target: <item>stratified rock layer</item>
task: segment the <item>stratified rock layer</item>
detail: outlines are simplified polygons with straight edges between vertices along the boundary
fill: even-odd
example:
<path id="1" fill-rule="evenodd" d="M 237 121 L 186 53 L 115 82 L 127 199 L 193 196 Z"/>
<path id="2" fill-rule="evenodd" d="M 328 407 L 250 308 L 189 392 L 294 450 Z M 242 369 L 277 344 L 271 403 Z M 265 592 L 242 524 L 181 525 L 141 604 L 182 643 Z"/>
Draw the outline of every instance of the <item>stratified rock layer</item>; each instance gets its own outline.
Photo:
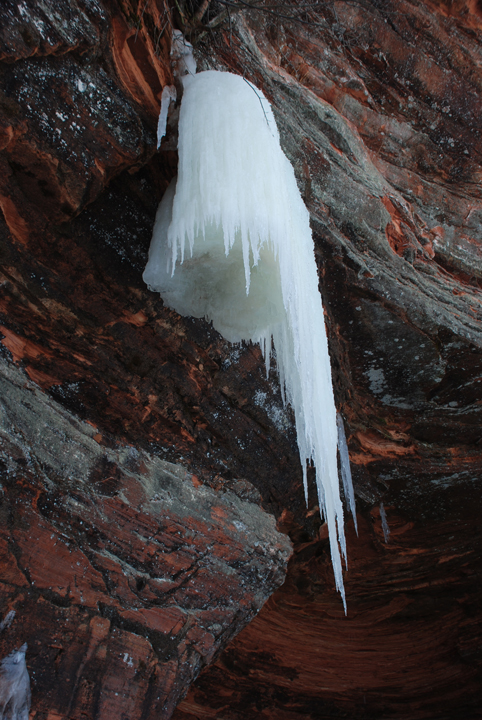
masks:
<path id="1" fill-rule="evenodd" d="M 406 0 L 311 3 L 295 21 L 301 4 L 288 2 L 277 12 L 244 12 L 195 40 L 199 66 L 233 71 L 254 82 L 271 101 L 287 153 L 310 211 L 328 329 L 337 403 L 345 420 L 357 498 L 359 538 L 348 520 L 347 618 L 334 588 L 325 526 L 320 527 L 313 486 L 305 509 L 291 412 L 283 407 L 274 374 L 266 379 L 259 349 L 230 347 L 206 323 L 176 316 L 141 281 L 157 203 L 176 170 L 174 110 L 163 151 L 155 156 L 155 131 L 162 87 L 173 82 L 169 59 L 170 29 L 168 7 L 160 2 L 59 0 L 53 9 L 28 0 L 4 3 L 0 12 L 0 210 L 0 349 L 2 356 L 2 613 L 16 609 L 16 620 L 0 636 L 2 655 L 27 642 L 34 718 L 145 718 L 169 714 L 194 677 L 253 616 L 281 579 L 289 548 L 259 505 L 274 516 L 296 545 L 285 584 L 212 667 L 203 674 L 173 717 L 293 720 L 304 718 L 478 718 L 481 704 L 481 440 L 482 304 L 481 166 L 482 14 L 476 2 L 412 3 Z M 384 504 L 390 535 L 385 543 L 379 504 Z"/>
<path id="2" fill-rule="evenodd" d="M 282 583 L 291 548 L 287 537 L 276 532 L 274 519 L 247 498 L 248 483 L 232 484 L 232 491 L 215 492 L 179 466 L 164 462 L 131 446 L 101 447 L 97 430 L 71 416 L 26 379 L 22 373 L 2 360 L 0 364 L 2 500 L 2 592 L 17 615 L 2 640 L 2 646 L 24 640 L 29 644 L 29 668 L 38 690 L 35 705 L 37 715 L 54 711 L 61 717 L 83 716 L 169 718 L 182 693 L 199 671 L 259 610 L 273 590 Z"/>
<path id="3" fill-rule="evenodd" d="M 312 215 L 325 306 L 329 317 L 331 348 L 339 403 L 350 428 L 349 445 L 358 501 L 360 537 L 349 531 L 346 584 L 348 615 L 345 619 L 335 598 L 326 558 L 327 538 L 297 545 L 286 582 L 258 617 L 199 681 L 175 714 L 175 719 L 268 717 L 293 720 L 304 717 L 431 718 L 481 717 L 481 633 L 480 437 L 481 296 L 480 291 L 480 89 L 480 12 L 473 6 L 417 5 L 407 2 L 326 3 L 298 24 L 250 17 L 217 51 L 226 67 L 250 73 L 274 104 L 285 147 L 298 172 L 298 178 Z M 385 543 L 379 504 L 384 502 L 390 535 Z"/>

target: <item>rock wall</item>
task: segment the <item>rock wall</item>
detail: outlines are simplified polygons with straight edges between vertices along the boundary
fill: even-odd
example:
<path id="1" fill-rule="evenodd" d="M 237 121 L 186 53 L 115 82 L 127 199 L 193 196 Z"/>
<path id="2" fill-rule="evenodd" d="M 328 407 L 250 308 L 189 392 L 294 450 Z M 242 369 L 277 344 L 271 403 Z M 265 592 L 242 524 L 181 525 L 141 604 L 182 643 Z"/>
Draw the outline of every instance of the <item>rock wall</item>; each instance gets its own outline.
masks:
<path id="1" fill-rule="evenodd" d="M 474 1 L 412 3 L 407 0 L 299 3 L 235 13 L 208 32 L 205 24 L 224 10 L 214 2 L 192 35 L 200 68 L 228 69 L 252 80 L 269 98 L 311 218 L 328 330 L 337 404 L 345 419 L 357 500 L 359 538 L 348 519 L 347 618 L 334 589 L 326 529 L 320 522 L 313 486 L 305 509 L 291 411 L 283 407 L 274 373 L 267 380 L 258 348 L 229 346 L 206 322 L 176 316 L 141 281 L 157 203 L 176 170 L 175 110 L 162 152 L 155 153 L 155 132 L 162 88 L 173 81 L 169 57 L 171 22 L 183 19 L 161 0 L 60 0 L 54 5 L 26 0 L 0 8 L 0 275 L 0 438 L 2 498 L 2 614 L 15 609 L 15 620 L 0 636 L 2 657 L 26 641 L 32 688 L 32 718 L 168 718 L 192 680 L 254 616 L 283 579 L 291 541 L 295 547 L 286 582 L 197 682 L 173 718 L 386 718 L 477 718 L 481 703 L 480 511 L 481 369 L 481 34 L 482 12 Z M 391 531 L 386 543 L 382 525 L 381 502 Z"/>
<path id="2" fill-rule="evenodd" d="M 2 360 L 0 379 L 2 402 L 0 429 L 2 448 L 2 593 L 16 617 L 2 639 L 9 644 L 28 640 L 29 666 L 37 696 L 34 700 L 35 717 L 51 716 L 53 709 L 59 717 L 169 717 L 183 692 L 198 672 L 259 610 L 273 590 L 281 584 L 291 548 L 287 537 L 276 532 L 274 519 L 260 509 L 248 483 L 240 481 L 222 493 L 204 486 L 181 466 L 168 463 L 131 445 L 102 446 L 95 428 L 66 412 L 19 371 Z"/>
<path id="3" fill-rule="evenodd" d="M 2 77 L 1 270 L 0 447 L 2 495 L 1 570 L 3 616 L 14 609 L 15 620 L 0 636 L 2 656 L 27 641 L 27 665 L 32 679 L 32 717 L 168 718 L 193 678 L 257 612 L 283 579 L 292 543 L 276 530 L 274 517 L 260 509 L 260 494 L 247 478 L 255 476 L 256 454 L 246 464 L 230 461 L 230 446 L 239 445 L 233 430 L 259 435 L 257 452 L 266 476 L 270 461 L 264 449 L 269 431 L 237 412 L 238 387 L 251 372 L 263 376 L 258 353 L 246 350 L 242 373 L 230 369 L 236 353 L 205 326 L 194 333 L 143 286 L 141 276 L 157 204 L 176 159 L 153 160 L 161 87 L 172 81 L 169 58 L 170 36 L 165 27 L 167 11 L 162 4 L 134 5 L 63 2 L 53 9 L 33 1 L 2 8 Z M 218 418 L 220 451 L 203 421 L 203 404 Z"/>

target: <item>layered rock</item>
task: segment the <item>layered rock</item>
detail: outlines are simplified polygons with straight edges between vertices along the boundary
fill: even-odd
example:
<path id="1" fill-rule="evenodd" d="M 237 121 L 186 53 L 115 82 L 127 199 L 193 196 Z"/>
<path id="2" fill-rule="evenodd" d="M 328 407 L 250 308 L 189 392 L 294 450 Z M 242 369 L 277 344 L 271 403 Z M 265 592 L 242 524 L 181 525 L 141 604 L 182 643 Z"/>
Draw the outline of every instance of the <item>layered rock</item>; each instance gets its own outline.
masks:
<path id="1" fill-rule="evenodd" d="M 16 617 L 2 638 L 3 645 L 23 640 L 29 644 L 29 669 L 37 691 L 34 706 L 37 715 L 55 712 L 58 717 L 90 716 L 169 717 L 191 680 L 258 611 L 275 588 L 281 584 L 291 548 L 288 538 L 276 532 L 274 519 L 259 508 L 256 494 L 249 484 L 241 481 L 220 493 L 204 485 L 181 466 L 169 463 L 129 445 L 102 446 L 96 428 L 73 417 L 26 379 L 23 373 L 2 360 L 0 377 L 2 408 L 0 423 L 2 477 L 2 591 Z"/>
<path id="2" fill-rule="evenodd" d="M 3 614 L 15 608 L 16 621 L 0 637 L 3 655 L 27 641 L 35 717 L 134 717 L 168 716 L 196 673 L 249 621 L 282 578 L 289 547 L 260 506 L 278 520 L 278 530 L 289 533 L 295 546 L 287 581 L 212 668 L 204 673 L 173 717 L 394 718 L 476 718 L 480 705 L 480 427 L 481 309 L 480 160 L 481 12 L 473 2 L 411 4 L 408 0 L 315 3 L 305 7 L 287 1 L 281 10 L 238 13 L 212 33 L 193 35 L 199 66 L 230 70 L 251 79 L 268 96 L 311 217 L 330 342 L 337 403 L 345 419 L 357 498 L 359 538 L 348 521 L 347 619 L 334 591 L 325 526 L 320 524 L 313 487 L 305 510 L 291 412 L 283 407 L 274 374 L 267 380 L 258 349 L 229 347 L 205 322 L 177 317 L 140 281 L 157 204 L 176 169 L 175 149 L 155 154 L 156 119 L 163 85 L 171 84 L 169 12 L 161 2 L 100 3 L 60 0 L 54 11 L 29 0 L 1 8 L 1 153 L 0 348 L 2 355 Z M 379 509 L 383 501 L 390 533 L 386 543 Z M 171 125 L 165 147 L 175 148 L 175 128 Z"/>
<path id="3" fill-rule="evenodd" d="M 2 556 L 3 613 L 14 610 L 17 616 L 0 638 L 3 655 L 26 641 L 35 716 L 168 717 L 194 677 L 258 611 L 282 580 L 291 548 L 288 538 L 275 530 L 274 519 L 259 508 L 259 494 L 244 476 L 253 475 L 257 457 L 251 456 L 247 469 L 226 460 L 226 447 L 203 466 L 215 442 L 205 430 L 201 406 L 205 403 L 219 419 L 220 435 L 237 448 L 246 433 L 255 433 L 255 422 L 236 420 L 235 386 L 244 380 L 230 369 L 230 349 L 206 328 L 201 331 L 203 348 L 142 284 L 141 275 L 158 198 L 170 175 L 170 158 L 140 171 L 155 151 L 155 130 L 162 86 L 171 78 L 164 6 L 144 8 L 64 2 L 54 11 L 34 3 L 4 7 L 2 37 L 2 209 L 1 436 L 3 505 Z M 258 354 L 247 351 L 244 372 L 261 372 Z M 260 431 L 258 456 L 264 456 L 265 436 Z M 224 427 L 229 414 L 234 418 L 232 427 Z M 199 460 L 193 469 L 190 448 Z"/>

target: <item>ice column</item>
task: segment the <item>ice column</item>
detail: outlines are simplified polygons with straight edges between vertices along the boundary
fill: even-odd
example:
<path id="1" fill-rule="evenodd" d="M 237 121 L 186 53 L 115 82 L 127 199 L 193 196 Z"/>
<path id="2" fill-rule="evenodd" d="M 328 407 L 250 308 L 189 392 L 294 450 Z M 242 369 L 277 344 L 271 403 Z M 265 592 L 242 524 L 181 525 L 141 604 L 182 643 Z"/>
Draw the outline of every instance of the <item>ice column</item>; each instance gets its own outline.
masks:
<path id="1" fill-rule="evenodd" d="M 308 212 L 299 193 L 293 169 L 281 149 L 272 109 L 261 91 L 241 77 L 225 72 L 208 71 L 185 76 L 179 123 L 179 173 L 166 192 L 158 209 L 147 266 L 143 276 L 150 288 L 160 292 L 166 304 L 181 314 L 207 318 L 229 342 L 249 341 L 260 344 L 268 362 L 273 339 L 281 387 L 294 412 L 306 497 L 307 493 L 306 463 L 315 464 L 320 510 L 328 525 L 335 581 L 345 603 L 341 558 L 346 556 L 342 508 L 337 468 L 337 423 L 324 318 Z"/>

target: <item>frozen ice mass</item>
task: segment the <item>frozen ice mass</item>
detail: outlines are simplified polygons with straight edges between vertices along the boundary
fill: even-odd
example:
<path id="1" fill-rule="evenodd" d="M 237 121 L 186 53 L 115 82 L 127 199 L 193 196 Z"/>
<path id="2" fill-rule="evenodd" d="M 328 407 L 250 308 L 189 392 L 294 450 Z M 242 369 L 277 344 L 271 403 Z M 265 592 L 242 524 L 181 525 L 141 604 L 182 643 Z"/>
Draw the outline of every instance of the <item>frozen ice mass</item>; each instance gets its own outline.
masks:
<path id="1" fill-rule="evenodd" d="M 143 277 L 148 287 L 160 293 L 166 305 L 183 315 L 206 318 L 229 342 L 259 342 L 268 367 L 273 344 L 283 397 L 293 408 L 307 498 L 307 463 L 315 464 L 320 510 L 328 525 L 335 581 L 346 608 L 341 559 L 346 557 L 343 515 L 337 467 L 337 423 L 324 318 L 308 212 L 298 189 L 293 168 L 281 149 L 279 135 L 270 104 L 259 89 L 241 77 L 226 72 L 208 71 L 195 74 L 188 67 L 183 80 L 184 89 L 179 118 L 179 170 L 160 203 L 155 223 L 148 261 Z M 342 442 L 343 479 L 350 485 L 348 454 Z M 354 499 L 347 484 L 345 490 L 353 513 Z"/>

